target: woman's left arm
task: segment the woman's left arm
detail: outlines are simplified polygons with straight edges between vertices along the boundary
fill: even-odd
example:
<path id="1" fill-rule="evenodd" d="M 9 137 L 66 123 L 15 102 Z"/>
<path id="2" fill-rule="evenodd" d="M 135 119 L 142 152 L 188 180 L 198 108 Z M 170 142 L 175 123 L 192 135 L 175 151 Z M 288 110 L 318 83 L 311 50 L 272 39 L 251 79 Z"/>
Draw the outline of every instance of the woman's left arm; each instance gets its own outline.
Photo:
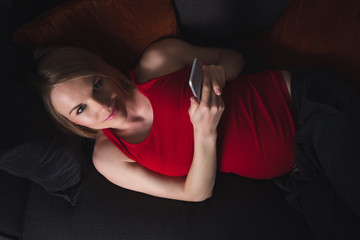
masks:
<path id="1" fill-rule="evenodd" d="M 181 40 L 173 38 L 169 38 L 154 43 L 147 49 L 140 60 L 139 65 L 143 72 L 145 78 L 149 78 L 164 75 L 175 71 L 187 66 L 191 66 L 194 58 L 198 58 L 206 71 L 206 68 L 220 68 L 220 74 L 222 70 L 225 73 L 223 77 L 226 81 L 235 79 L 242 72 L 244 65 L 244 59 L 242 55 L 234 50 L 217 48 L 212 48 L 195 46 Z"/>

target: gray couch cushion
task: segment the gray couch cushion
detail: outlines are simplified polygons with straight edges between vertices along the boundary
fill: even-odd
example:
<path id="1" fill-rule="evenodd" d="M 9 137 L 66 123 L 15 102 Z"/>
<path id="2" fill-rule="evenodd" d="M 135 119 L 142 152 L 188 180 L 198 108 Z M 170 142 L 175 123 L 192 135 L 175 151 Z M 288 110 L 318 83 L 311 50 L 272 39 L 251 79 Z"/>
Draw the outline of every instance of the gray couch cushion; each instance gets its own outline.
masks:
<path id="1" fill-rule="evenodd" d="M 202 203 L 191 203 L 157 198 L 123 189 L 111 183 L 96 171 L 91 163 L 77 204 L 74 208 L 59 199 L 48 194 L 41 188 L 34 186 L 31 191 L 23 225 L 23 240 L 29 240 L 68 239 L 66 240 L 131 239 L 232 239 L 255 240 L 272 239 L 283 240 L 312 239 L 311 235 L 301 216 L 287 205 L 281 191 L 271 181 L 249 180 L 233 174 L 219 174 L 212 198 Z"/>

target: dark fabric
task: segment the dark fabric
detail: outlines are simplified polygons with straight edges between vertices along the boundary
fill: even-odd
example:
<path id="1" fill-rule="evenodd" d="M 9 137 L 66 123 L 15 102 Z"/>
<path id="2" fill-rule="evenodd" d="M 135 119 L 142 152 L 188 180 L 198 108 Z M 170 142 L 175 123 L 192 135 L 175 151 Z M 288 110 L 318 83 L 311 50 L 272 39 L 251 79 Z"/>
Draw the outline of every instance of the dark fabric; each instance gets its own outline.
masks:
<path id="1" fill-rule="evenodd" d="M 20 234 L 22 218 L 30 187 L 30 182 L 25 179 L 16 177 L 5 172 L 0 170 L 0 232 L 0 239 L 14 238 L 18 238 Z"/>
<path id="2" fill-rule="evenodd" d="M 20 24 L 24 24 L 28 23 L 41 14 L 65 2 L 72 1 L 70 0 L 0 0 L 0 4 L 1 3 L 10 11 L 11 11 L 14 17 Z"/>
<path id="3" fill-rule="evenodd" d="M 298 126 L 295 143 L 297 167 L 292 173 L 277 180 L 278 185 L 287 192 L 287 197 L 289 204 L 302 213 L 315 235 L 320 239 L 360 239 L 360 146 L 360 97 L 356 91 L 350 87 L 336 75 L 325 71 L 306 70 L 302 71 L 293 71 L 291 83 L 292 89 L 292 98 Z"/>
<path id="4" fill-rule="evenodd" d="M 273 26 L 277 18 L 286 7 L 291 0 L 278 0 L 274 1 L 260 0 L 190 0 L 186 1 L 182 0 L 174 0 L 173 2 L 177 12 L 177 16 L 182 34 L 191 42 L 203 45 L 212 45 L 219 42 L 223 48 L 227 43 L 238 42 L 245 39 L 253 34 L 264 30 Z"/>
<path id="5" fill-rule="evenodd" d="M 287 206 L 280 190 L 269 181 L 259 181 L 246 179 L 236 175 L 219 173 L 212 198 L 202 203 L 193 203 L 169 200 L 153 197 L 123 189 L 109 182 L 96 171 L 91 165 L 85 180 L 77 205 L 73 208 L 59 199 L 47 194 L 42 188 L 34 186 L 31 191 L 23 225 L 22 239 L 28 240 L 61 240 L 65 239 L 70 240 L 127 239 L 180 239 L 233 239 L 254 240 L 273 239 L 282 240 L 313 239 L 301 216 Z"/>
<path id="6" fill-rule="evenodd" d="M 3 5 L 0 5 L 0 25 L 1 33 L 0 37 L 1 43 L 0 48 L 1 52 L 0 61 L 0 81 L 1 85 L 0 94 L 0 106 L 2 113 L 0 120 L 0 134 L 1 138 L 0 155 L 0 168 L 10 173 L 20 177 L 25 177 L 41 185 L 49 192 L 63 197 L 72 204 L 75 204 L 80 188 L 76 191 L 67 189 L 76 185 L 79 186 L 83 172 L 82 166 L 84 157 L 82 156 L 81 139 L 77 137 L 65 135 L 56 128 L 46 113 L 38 95 L 35 90 L 29 82 L 27 74 L 27 67 L 30 57 L 30 53 L 16 45 L 12 41 L 12 34 L 15 29 L 17 24 L 12 15 L 6 9 Z"/>
<path id="7" fill-rule="evenodd" d="M 173 0 L 180 30 L 183 38 L 189 42 L 198 45 L 233 49 L 242 53 L 245 59 L 245 63 L 244 73 L 256 73 L 271 69 L 274 67 L 255 51 L 245 46 L 246 39 L 256 33 L 272 27 L 275 23 L 278 17 L 292 0 L 278 0 L 274 1 L 254 0 Z"/>
<path id="8" fill-rule="evenodd" d="M 27 177 L 33 181 L 43 186 L 50 192 L 57 193 L 76 184 L 80 181 L 82 172 L 81 163 L 82 158 L 81 153 L 81 147 L 79 139 L 71 139 L 64 136 L 50 123 L 50 121 L 29 92 L 27 87 L 21 84 L 16 84 L 6 85 L 4 83 L 0 93 L 0 105 L 3 110 L 9 117 L 3 117 L 0 119 L 2 139 L 6 139 L 0 147 L 0 168 L 5 170 L 10 173 L 22 177 Z M 76 196 L 68 196 L 64 192 L 66 199 L 74 203 Z"/>
<path id="9" fill-rule="evenodd" d="M 14 237 L 1 233 L 0 231 L 0 240 L 16 240 L 19 239 Z"/>

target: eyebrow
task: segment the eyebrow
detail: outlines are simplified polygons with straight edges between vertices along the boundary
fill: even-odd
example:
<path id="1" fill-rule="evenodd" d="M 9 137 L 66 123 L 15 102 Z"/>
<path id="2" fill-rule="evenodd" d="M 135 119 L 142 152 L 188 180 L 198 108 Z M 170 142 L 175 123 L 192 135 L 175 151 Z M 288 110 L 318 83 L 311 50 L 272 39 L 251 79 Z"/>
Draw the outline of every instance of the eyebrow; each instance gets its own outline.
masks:
<path id="1" fill-rule="evenodd" d="M 81 106 L 82 104 L 81 103 L 79 104 L 74 107 L 69 111 L 69 115 L 71 115 L 72 111 L 73 111 Z M 95 82 L 95 81 L 97 77 L 97 75 L 94 75 L 92 81 L 94 86 Z"/>

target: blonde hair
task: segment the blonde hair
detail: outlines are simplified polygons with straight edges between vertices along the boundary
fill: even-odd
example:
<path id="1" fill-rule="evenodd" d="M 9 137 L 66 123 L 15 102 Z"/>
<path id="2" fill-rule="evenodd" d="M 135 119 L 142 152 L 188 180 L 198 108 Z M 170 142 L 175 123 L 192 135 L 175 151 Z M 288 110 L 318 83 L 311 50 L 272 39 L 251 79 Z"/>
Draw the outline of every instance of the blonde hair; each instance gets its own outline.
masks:
<path id="1" fill-rule="evenodd" d="M 32 77 L 42 97 L 45 107 L 50 115 L 61 128 L 81 136 L 89 138 L 95 138 L 98 134 L 98 130 L 75 124 L 56 111 L 51 102 L 50 96 L 51 90 L 59 84 L 75 78 L 87 76 L 92 76 L 96 75 L 104 77 L 111 76 L 118 80 L 116 83 L 119 88 L 125 93 L 129 93 L 131 88 L 134 86 L 132 82 L 122 75 L 120 71 L 106 63 L 102 60 L 100 56 L 80 48 L 75 47 L 55 46 L 57 47 L 37 48 L 34 53 L 34 65 L 32 69 Z"/>

